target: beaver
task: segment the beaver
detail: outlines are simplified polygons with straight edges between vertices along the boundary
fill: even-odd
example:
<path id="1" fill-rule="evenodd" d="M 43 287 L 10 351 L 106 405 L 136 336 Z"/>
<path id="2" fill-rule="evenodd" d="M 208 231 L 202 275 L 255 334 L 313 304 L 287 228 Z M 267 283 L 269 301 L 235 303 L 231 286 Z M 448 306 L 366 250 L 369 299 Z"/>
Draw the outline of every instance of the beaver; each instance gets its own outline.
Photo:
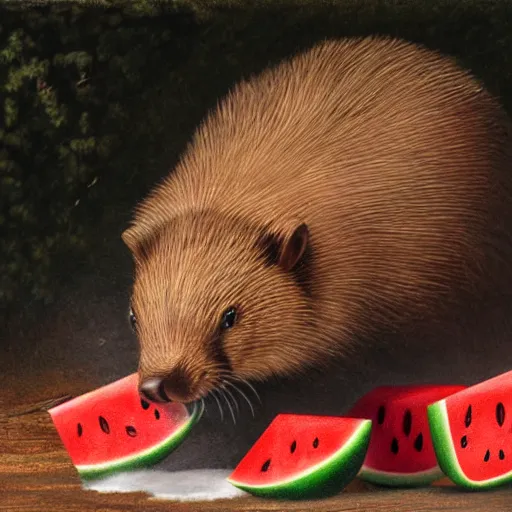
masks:
<path id="1" fill-rule="evenodd" d="M 510 122 L 498 99 L 475 77 L 449 57 L 425 47 L 397 38 L 372 36 L 323 41 L 235 85 L 201 123 L 173 171 L 137 205 L 131 225 L 121 235 L 135 262 L 130 318 L 140 344 L 139 372 L 142 392 L 152 400 L 194 402 L 231 383 L 264 381 L 274 376 L 298 375 L 348 355 L 362 342 L 377 343 L 389 332 L 407 337 L 420 326 L 423 331 L 459 319 L 485 297 L 496 296 L 510 284 L 512 132 Z"/>

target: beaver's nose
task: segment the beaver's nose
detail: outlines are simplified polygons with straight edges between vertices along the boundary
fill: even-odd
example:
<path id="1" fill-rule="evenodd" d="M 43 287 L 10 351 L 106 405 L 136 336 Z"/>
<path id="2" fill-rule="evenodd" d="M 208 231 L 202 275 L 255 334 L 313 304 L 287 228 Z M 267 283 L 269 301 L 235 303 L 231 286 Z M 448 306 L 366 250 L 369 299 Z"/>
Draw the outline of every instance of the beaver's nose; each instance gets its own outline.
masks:
<path id="1" fill-rule="evenodd" d="M 158 402 L 177 402 L 186 403 L 197 399 L 198 386 L 201 381 L 197 382 L 193 381 L 189 372 L 181 366 L 175 366 L 165 377 L 152 377 L 143 379 L 140 385 L 140 393 L 150 400 Z"/>
<path id="2" fill-rule="evenodd" d="M 164 380 L 161 378 L 150 378 L 145 380 L 140 384 L 139 388 L 139 392 L 151 401 L 158 402 L 170 402 L 171 400 L 167 395 L 165 391 Z"/>

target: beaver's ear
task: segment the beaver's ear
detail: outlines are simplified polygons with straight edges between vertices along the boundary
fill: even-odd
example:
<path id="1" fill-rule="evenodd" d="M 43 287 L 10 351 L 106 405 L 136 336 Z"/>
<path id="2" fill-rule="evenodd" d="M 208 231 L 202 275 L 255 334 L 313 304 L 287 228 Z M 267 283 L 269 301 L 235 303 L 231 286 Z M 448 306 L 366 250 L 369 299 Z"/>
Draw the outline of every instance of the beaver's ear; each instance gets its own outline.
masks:
<path id="1" fill-rule="evenodd" d="M 121 237 L 123 241 L 130 251 L 135 255 L 136 251 L 137 253 L 137 248 L 138 244 L 136 234 L 135 236 L 135 231 L 133 227 L 127 229 L 122 233 Z"/>
<path id="2" fill-rule="evenodd" d="M 266 230 L 258 240 L 258 246 L 262 252 L 267 263 L 271 265 L 279 265 L 283 270 L 288 271 L 293 270 L 301 259 L 305 252 L 309 241 L 309 232 L 306 224 L 301 224 L 283 235 L 278 235 Z"/>
<path id="3" fill-rule="evenodd" d="M 151 246 L 150 241 L 152 237 L 144 236 L 143 232 L 132 226 L 124 231 L 121 236 L 122 239 L 132 254 L 135 264 L 141 264 L 149 258 Z"/>
<path id="4" fill-rule="evenodd" d="M 279 258 L 279 264 L 285 271 L 289 271 L 295 268 L 297 264 L 301 259 L 305 252 L 309 239 L 309 232 L 306 224 L 301 224 L 290 233 L 285 236 L 282 243 Z"/>

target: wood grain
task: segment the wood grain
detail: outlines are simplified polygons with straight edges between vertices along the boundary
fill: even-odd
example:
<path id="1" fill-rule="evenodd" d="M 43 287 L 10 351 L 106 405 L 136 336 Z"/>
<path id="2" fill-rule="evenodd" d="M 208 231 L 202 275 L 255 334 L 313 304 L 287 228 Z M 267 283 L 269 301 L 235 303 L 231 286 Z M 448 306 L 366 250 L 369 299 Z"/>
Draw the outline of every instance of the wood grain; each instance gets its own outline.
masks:
<path id="1" fill-rule="evenodd" d="M 221 500 L 210 502 L 179 503 L 154 499 L 142 493 L 100 493 L 82 489 L 79 479 L 62 445 L 45 408 L 65 393 L 52 396 L 39 396 L 5 407 L 0 418 L 0 510 L 8 512 L 105 512 L 210 511 L 214 512 L 245 511 L 297 511 L 346 512 L 351 511 L 400 512 L 457 511 L 466 512 L 511 512 L 512 489 L 508 488 L 487 492 L 476 493 L 461 491 L 445 483 L 427 489 L 409 490 L 385 490 L 374 488 L 356 480 L 339 496 L 329 499 L 311 502 L 281 502 L 250 497 L 233 500 Z"/>

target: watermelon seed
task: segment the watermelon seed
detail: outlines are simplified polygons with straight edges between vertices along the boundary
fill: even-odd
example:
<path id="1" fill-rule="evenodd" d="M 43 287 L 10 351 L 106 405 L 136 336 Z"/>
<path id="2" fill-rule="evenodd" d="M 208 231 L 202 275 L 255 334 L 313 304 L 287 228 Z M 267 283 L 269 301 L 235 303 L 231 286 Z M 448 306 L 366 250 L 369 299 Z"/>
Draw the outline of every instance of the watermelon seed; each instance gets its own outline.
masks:
<path id="1" fill-rule="evenodd" d="M 399 449 L 398 440 L 395 438 L 393 438 L 391 445 L 391 450 L 393 454 L 398 454 Z"/>
<path id="2" fill-rule="evenodd" d="M 130 437 L 134 437 L 138 434 L 137 433 L 136 429 L 132 426 L 126 426 L 126 432 Z"/>
<path id="3" fill-rule="evenodd" d="M 295 440 L 294 440 L 291 445 L 290 449 L 291 453 L 295 453 L 294 452 L 296 449 L 297 444 Z"/>
<path id="4" fill-rule="evenodd" d="M 100 427 L 104 433 L 109 434 L 110 432 L 109 425 L 107 421 L 104 417 L 100 416 L 99 415 L 99 419 Z"/>
<path id="5" fill-rule="evenodd" d="M 270 465 L 271 461 L 271 459 L 268 459 L 263 465 L 261 469 L 262 472 L 266 472 L 268 469 Z"/>
<path id="6" fill-rule="evenodd" d="M 377 418 L 379 426 L 380 425 L 382 425 L 384 421 L 385 417 L 385 408 L 383 405 L 379 407 L 378 412 Z"/>
<path id="7" fill-rule="evenodd" d="M 505 456 L 504 452 L 505 451 L 501 450 L 499 452 L 499 458 L 500 460 L 504 460 Z"/>
<path id="8" fill-rule="evenodd" d="M 316 437 L 313 442 L 313 448 L 315 448 L 316 449 L 319 445 L 319 439 Z"/>
<path id="9" fill-rule="evenodd" d="M 416 451 L 421 452 L 421 451 L 423 447 L 423 434 L 421 433 L 419 433 L 415 440 L 414 445 L 414 449 L 415 447 Z"/>
<path id="10" fill-rule="evenodd" d="M 503 426 L 505 418 L 505 409 L 503 403 L 499 402 L 496 407 L 496 419 L 500 427 Z"/>
<path id="11" fill-rule="evenodd" d="M 158 410 L 156 409 L 155 408 L 154 414 L 156 419 L 159 420 L 160 418 L 160 414 Z"/>
<path id="12" fill-rule="evenodd" d="M 412 426 L 412 415 L 410 410 L 406 410 L 403 420 L 403 430 L 404 434 L 408 437 L 410 434 Z"/>
<path id="13" fill-rule="evenodd" d="M 472 419 L 472 407 L 473 406 L 469 405 L 466 413 L 465 420 L 465 426 L 468 427 L 470 426 Z"/>
<path id="14" fill-rule="evenodd" d="M 147 410 L 150 406 L 149 402 L 145 401 L 147 400 L 141 399 L 141 405 L 144 410 Z"/>
<path id="15" fill-rule="evenodd" d="M 83 429 L 81 424 L 79 422 L 77 425 L 77 433 L 79 437 L 81 437 L 83 432 Z"/>
<path id="16" fill-rule="evenodd" d="M 466 448 L 468 443 L 467 441 L 467 437 L 465 434 L 461 439 L 461 446 L 462 448 Z"/>
<path id="17" fill-rule="evenodd" d="M 484 460 L 485 462 L 489 461 L 490 457 L 490 452 L 491 451 L 487 450 L 485 456 L 484 455 Z"/>

